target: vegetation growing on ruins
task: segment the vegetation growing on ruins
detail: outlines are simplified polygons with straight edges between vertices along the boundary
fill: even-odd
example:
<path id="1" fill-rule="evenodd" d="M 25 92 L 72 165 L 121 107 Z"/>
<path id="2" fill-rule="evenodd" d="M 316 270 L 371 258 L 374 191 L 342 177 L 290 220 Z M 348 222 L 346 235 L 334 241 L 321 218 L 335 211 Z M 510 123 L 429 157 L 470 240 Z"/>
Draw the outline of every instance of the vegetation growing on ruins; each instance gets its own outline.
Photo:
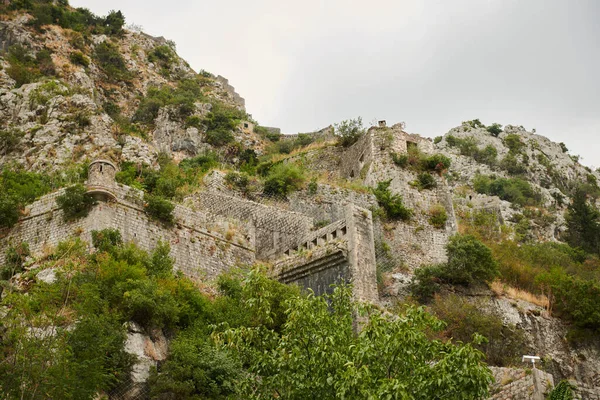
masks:
<path id="1" fill-rule="evenodd" d="M 365 132 L 365 128 L 363 126 L 361 117 L 356 117 L 358 118 L 341 121 L 340 123 L 334 125 L 335 129 L 335 133 L 338 137 L 338 144 L 344 147 L 348 147 L 356 143 Z"/>
<path id="2" fill-rule="evenodd" d="M 57 196 L 56 201 L 57 205 L 63 212 L 63 216 L 65 220 L 73 220 L 87 216 L 92 206 L 96 203 L 93 197 L 87 193 L 86 187 L 81 184 L 78 184 L 73 186 L 66 188 L 63 194 Z"/>
<path id="3" fill-rule="evenodd" d="M 372 191 L 376 198 L 380 207 L 383 209 L 387 218 L 392 219 L 409 220 L 413 214 L 414 211 L 404 206 L 402 197 L 398 194 L 393 194 L 389 188 L 391 184 L 391 180 L 382 182 L 379 182 L 376 188 L 372 189 Z"/>
<path id="4" fill-rule="evenodd" d="M 300 398 L 305 393 L 319 394 L 319 398 L 336 398 L 343 395 L 355 397 L 370 394 L 402 393 L 413 398 L 429 398 L 434 393 L 463 393 L 462 397 L 486 395 L 491 376 L 483 361 L 483 355 L 471 345 L 430 339 L 429 332 L 442 330 L 445 325 L 421 309 L 411 308 L 394 319 L 372 307 L 352 302 L 350 287 L 338 287 L 329 300 L 300 293 L 297 288 L 268 279 L 260 269 L 233 272 L 218 279 L 218 296 L 204 294 L 188 279 L 173 273 L 168 244 L 159 244 L 151 255 L 130 244 L 123 244 L 118 231 L 106 230 L 92 233 L 95 254 L 87 254 L 85 244 L 77 238 L 61 243 L 53 253 L 38 261 L 40 268 L 56 268 L 57 279 L 53 284 L 32 280 L 28 294 L 9 288 L 1 303 L 12 304 L 2 322 L 4 339 L 0 344 L 4 358 L 0 365 L 0 385 L 6 398 L 20 398 L 26 393 L 28 398 L 92 398 L 99 393 L 107 393 L 125 384 L 133 361 L 132 356 L 124 351 L 127 323 L 135 322 L 144 330 L 161 329 L 173 338 L 168 359 L 151 376 L 149 383 L 152 398 L 168 395 L 183 399 L 202 397 L 243 396 L 253 392 L 256 398 L 269 398 L 277 392 Z M 369 320 L 358 335 L 354 334 L 353 319 L 356 312 L 369 313 Z M 307 340 L 313 344 L 305 354 Z M 349 362 L 357 367 L 347 370 Z"/>

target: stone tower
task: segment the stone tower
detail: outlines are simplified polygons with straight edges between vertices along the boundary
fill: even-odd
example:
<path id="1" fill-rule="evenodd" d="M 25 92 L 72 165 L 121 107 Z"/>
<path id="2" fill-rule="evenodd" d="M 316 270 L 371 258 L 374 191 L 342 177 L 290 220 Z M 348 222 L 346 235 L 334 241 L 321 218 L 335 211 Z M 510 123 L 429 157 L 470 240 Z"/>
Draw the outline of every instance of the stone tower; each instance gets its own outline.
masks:
<path id="1" fill-rule="evenodd" d="M 88 179 L 85 186 L 88 188 L 88 192 L 98 199 L 103 200 L 115 199 L 114 188 L 116 188 L 116 181 L 115 179 L 117 168 L 113 163 L 107 160 L 95 160 L 90 163 L 88 170 Z"/>

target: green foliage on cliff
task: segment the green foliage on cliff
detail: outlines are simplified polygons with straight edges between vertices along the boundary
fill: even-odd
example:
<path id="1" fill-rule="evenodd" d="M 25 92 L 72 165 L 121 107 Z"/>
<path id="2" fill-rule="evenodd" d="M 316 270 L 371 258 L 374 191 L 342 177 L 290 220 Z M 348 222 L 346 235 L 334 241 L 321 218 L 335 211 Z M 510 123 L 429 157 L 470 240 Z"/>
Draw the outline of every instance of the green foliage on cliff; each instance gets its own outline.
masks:
<path id="1" fill-rule="evenodd" d="M 112 43 L 108 41 L 106 41 L 96 45 L 93 56 L 95 61 L 110 80 L 116 82 L 122 81 L 127 82 L 131 81 L 133 75 L 127 68 L 126 62 L 122 56 L 118 45 Z"/>
<path id="2" fill-rule="evenodd" d="M 86 8 L 75 8 L 69 7 L 68 2 L 65 0 L 55 2 L 42 0 L 15 0 L 7 3 L 0 4 L 0 13 L 4 14 L 10 11 L 18 10 L 25 11 L 31 14 L 34 18 L 28 23 L 37 29 L 42 30 L 44 26 L 53 24 L 87 34 L 96 34 L 119 35 L 123 33 L 123 28 L 125 21 L 123 14 L 119 11 L 110 11 L 106 17 L 98 17 Z"/>
<path id="3" fill-rule="evenodd" d="M 87 193 L 87 189 L 83 185 L 79 184 L 67 188 L 62 195 L 57 196 L 56 201 L 59 208 L 63 211 L 64 220 L 73 220 L 87 216 L 91 208 L 96 202 L 92 196 Z"/>
<path id="4" fill-rule="evenodd" d="M 268 195 L 285 198 L 289 194 L 301 188 L 306 179 L 303 171 L 295 165 L 286 163 L 280 163 L 270 168 L 264 182 L 264 193 Z"/>
<path id="5" fill-rule="evenodd" d="M 494 195 L 499 197 L 503 200 L 522 206 L 528 205 L 533 206 L 538 205 L 541 201 L 541 195 L 531 185 L 528 181 L 520 178 L 500 178 L 493 176 L 477 174 L 473 180 L 473 187 L 476 192 L 489 195 Z"/>
<path id="6" fill-rule="evenodd" d="M 439 290 L 441 284 L 471 285 L 477 283 L 490 282 L 499 275 L 498 266 L 489 247 L 472 235 L 455 234 L 450 239 L 446 247 L 448 258 L 446 263 L 422 267 L 416 270 L 411 286 L 412 294 L 424 301 L 430 299 L 433 294 Z"/>
<path id="7" fill-rule="evenodd" d="M 491 365 L 498 366 L 508 366 L 517 364 L 527 349 L 525 336 L 522 330 L 516 328 L 513 324 L 507 325 L 503 323 L 502 316 L 492 311 L 485 311 L 491 308 L 481 300 L 468 300 L 455 294 L 451 294 L 443 296 L 436 295 L 431 305 L 432 312 L 439 318 L 447 324 L 441 336 L 460 341 L 468 342 L 476 332 L 488 340 L 474 345 L 486 355 L 486 362 Z"/>
<path id="8" fill-rule="evenodd" d="M 61 398 L 92 399 L 100 392 L 107 392 L 127 382 L 133 359 L 124 349 L 127 321 L 135 321 L 145 329 L 163 329 L 175 332 L 188 326 L 194 321 L 200 322 L 208 312 L 209 302 L 188 279 L 173 275 L 168 246 L 160 243 L 151 255 L 131 245 L 122 245 L 114 230 L 94 232 L 98 253 L 86 255 L 85 246 L 78 240 L 61 243 L 53 255 L 41 261 L 41 268 L 57 268 L 57 281 L 53 284 L 31 281 L 27 293 L 10 290 L 0 304 L 7 307 L 7 313 L 0 323 L 0 389 L 5 399 L 32 399 Z"/>
<path id="9" fill-rule="evenodd" d="M 588 201 L 586 193 L 579 188 L 575 193 L 572 201 L 568 208 L 565 218 L 567 227 L 566 240 L 571 246 L 581 248 L 587 252 L 600 255 L 600 212 L 591 204 Z"/>
<path id="10" fill-rule="evenodd" d="M 355 119 L 344 120 L 339 123 L 334 125 L 335 129 L 335 133 L 338 137 L 338 144 L 344 147 L 349 147 L 358 141 L 363 134 L 364 136 L 365 130 L 362 123 L 362 119 L 360 116 Z"/>
<path id="11" fill-rule="evenodd" d="M 56 73 L 55 67 L 51 58 L 51 54 L 49 50 L 45 49 L 40 50 L 34 53 L 32 50 L 18 44 L 10 47 L 7 58 L 10 64 L 7 70 L 8 75 L 16 81 L 16 88 L 28 83 L 34 82 L 44 76 L 54 76 Z"/>
<path id="12" fill-rule="evenodd" d="M 393 194 L 389 188 L 391 184 L 391 180 L 379 182 L 377 188 L 371 189 L 376 198 L 380 207 L 385 211 L 386 217 L 392 219 L 409 220 L 413 214 L 412 210 L 404 206 L 402 197 L 398 194 Z"/>
<path id="13" fill-rule="evenodd" d="M 173 211 L 175 207 L 173 203 L 161 196 L 157 195 L 145 194 L 144 198 L 146 211 L 151 217 L 166 224 L 172 224 L 174 221 Z"/>

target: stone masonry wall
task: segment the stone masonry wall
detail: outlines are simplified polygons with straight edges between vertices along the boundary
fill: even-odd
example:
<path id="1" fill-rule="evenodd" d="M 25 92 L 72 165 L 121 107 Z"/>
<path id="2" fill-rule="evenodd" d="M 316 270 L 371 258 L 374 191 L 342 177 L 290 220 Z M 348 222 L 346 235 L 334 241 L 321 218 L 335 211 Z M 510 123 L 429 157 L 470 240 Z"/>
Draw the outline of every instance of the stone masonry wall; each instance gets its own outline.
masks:
<path id="1" fill-rule="evenodd" d="M 378 298 L 376 279 L 376 266 L 372 219 L 370 211 L 348 203 L 345 208 L 345 218 L 335 222 L 303 238 L 298 247 L 285 252 L 289 256 L 275 264 L 273 275 L 285 282 L 295 282 L 305 287 L 309 287 L 319 294 L 329 292 L 329 286 L 342 281 L 353 283 L 355 299 L 375 302 Z"/>
<path id="2" fill-rule="evenodd" d="M 221 215 L 251 223 L 255 230 L 255 240 L 256 258 L 265 260 L 281 256 L 284 251 L 298 244 L 300 239 L 308 234 L 313 224 L 312 218 L 301 214 L 287 211 L 246 200 L 206 191 L 199 194 L 194 199 L 197 205 L 213 214 Z"/>
<path id="3" fill-rule="evenodd" d="M 13 229 L 3 232 L 5 236 L 0 239 L 0 264 L 4 262 L 6 246 L 26 241 L 34 255 L 40 255 L 67 238 L 73 236 L 81 236 L 83 240 L 91 244 L 91 231 L 108 228 L 120 229 L 124 241 L 133 241 L 145 250 L 151 251 L 159 240 L 169 242 L 171 249 L 171 255 L 175 260 L 175 267 L 191 277 L 204 277 L 213 278 L 223 271 L 238 264 L 252 264 L 255 259 L 253 231 L 242 224 L 237 224 L 221 217 L 195 212 L 177 205 L 174 212 L 176 222 L 172 228 L 150 219 L 139 204 L 139 193 L 133 189 L 120 186 L 111 189 L 120 200 L 108 202 L 98 202 L 91 210 L 88 216 L 72 222 L 64 222 L 62 211 L 56 207 L 56 197 L 64 191 L 59 191 L 43 197 L 27 208 L 28 215 L 22 218 Z"/>

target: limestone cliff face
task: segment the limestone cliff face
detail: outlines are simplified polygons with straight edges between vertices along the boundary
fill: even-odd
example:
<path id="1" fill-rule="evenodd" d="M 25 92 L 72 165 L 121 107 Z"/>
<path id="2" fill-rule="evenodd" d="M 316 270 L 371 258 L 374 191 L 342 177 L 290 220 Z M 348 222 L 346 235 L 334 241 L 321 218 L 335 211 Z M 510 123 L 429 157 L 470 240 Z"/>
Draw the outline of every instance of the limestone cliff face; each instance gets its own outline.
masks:
<path id="1" fill-rule="evenodd" d="M 53 25 L 45 26 L 42 33 L 28 25 L 30 15 L 18 13 L 0 17 L 0 130 L 18 131 L 19 141 L 9 146 L 0 143 L 0 166 L 14 161 L 30 169 L 59 169 L 71 163 L 100 157 L 118 161 L 130 161 L 152 165 L 158 153 L 165 151 L 180 158 L 194 155 L 211 147 L 204 142 L 204 126 L 188 127 L 183 122 L 171 117 L 173 113 L 166 107 L 158 111 L 158 116 L 150 129 L 144 128 L 137 131 L 125 131 L 115 115 L 106 105 L 117 106 L 121 113 L 118 118 L 129 123 L 141 100 L 152 87 L 174 87 L 183 80 L 196 79 L 201 82 L 201 100 L 196 102 L 190 116 L 204 117 L 211 109 L 210 101 L 218 101 L 234 107 L 243 108 L 243 101 L 224 78 L 217 79 L 207 74 L 201 77 L 183 60 L 174 53 L 174 45 L 163 38 L 155 38 L 143 33 L 125 31 L 122 36 L 93 35 L 85 40 L 76 32 Z M 18 47 L 24 49 L 27 57 L 34 58 L 42 51 L 49 51 L 55 70 L 34 82 L 17 87 L 17 82 L 10 77 L 11 59 L 10 51 Z M 124 60 L 129 77 L 127 81 L 110 79 L 94 55 L 98 48 L 107 43 L 115 47 Z M 263 140 L 252 133 L 245 133 L 240 129 L 234 133 L 239 142 L 261 149 L 264 145 Z M 173 57 L 166 64 L 151 58 L 153 50 L 166 47 L 171 49 Z M 74 55 L 83 55 L 83 61 L 74 62 Z"/>

